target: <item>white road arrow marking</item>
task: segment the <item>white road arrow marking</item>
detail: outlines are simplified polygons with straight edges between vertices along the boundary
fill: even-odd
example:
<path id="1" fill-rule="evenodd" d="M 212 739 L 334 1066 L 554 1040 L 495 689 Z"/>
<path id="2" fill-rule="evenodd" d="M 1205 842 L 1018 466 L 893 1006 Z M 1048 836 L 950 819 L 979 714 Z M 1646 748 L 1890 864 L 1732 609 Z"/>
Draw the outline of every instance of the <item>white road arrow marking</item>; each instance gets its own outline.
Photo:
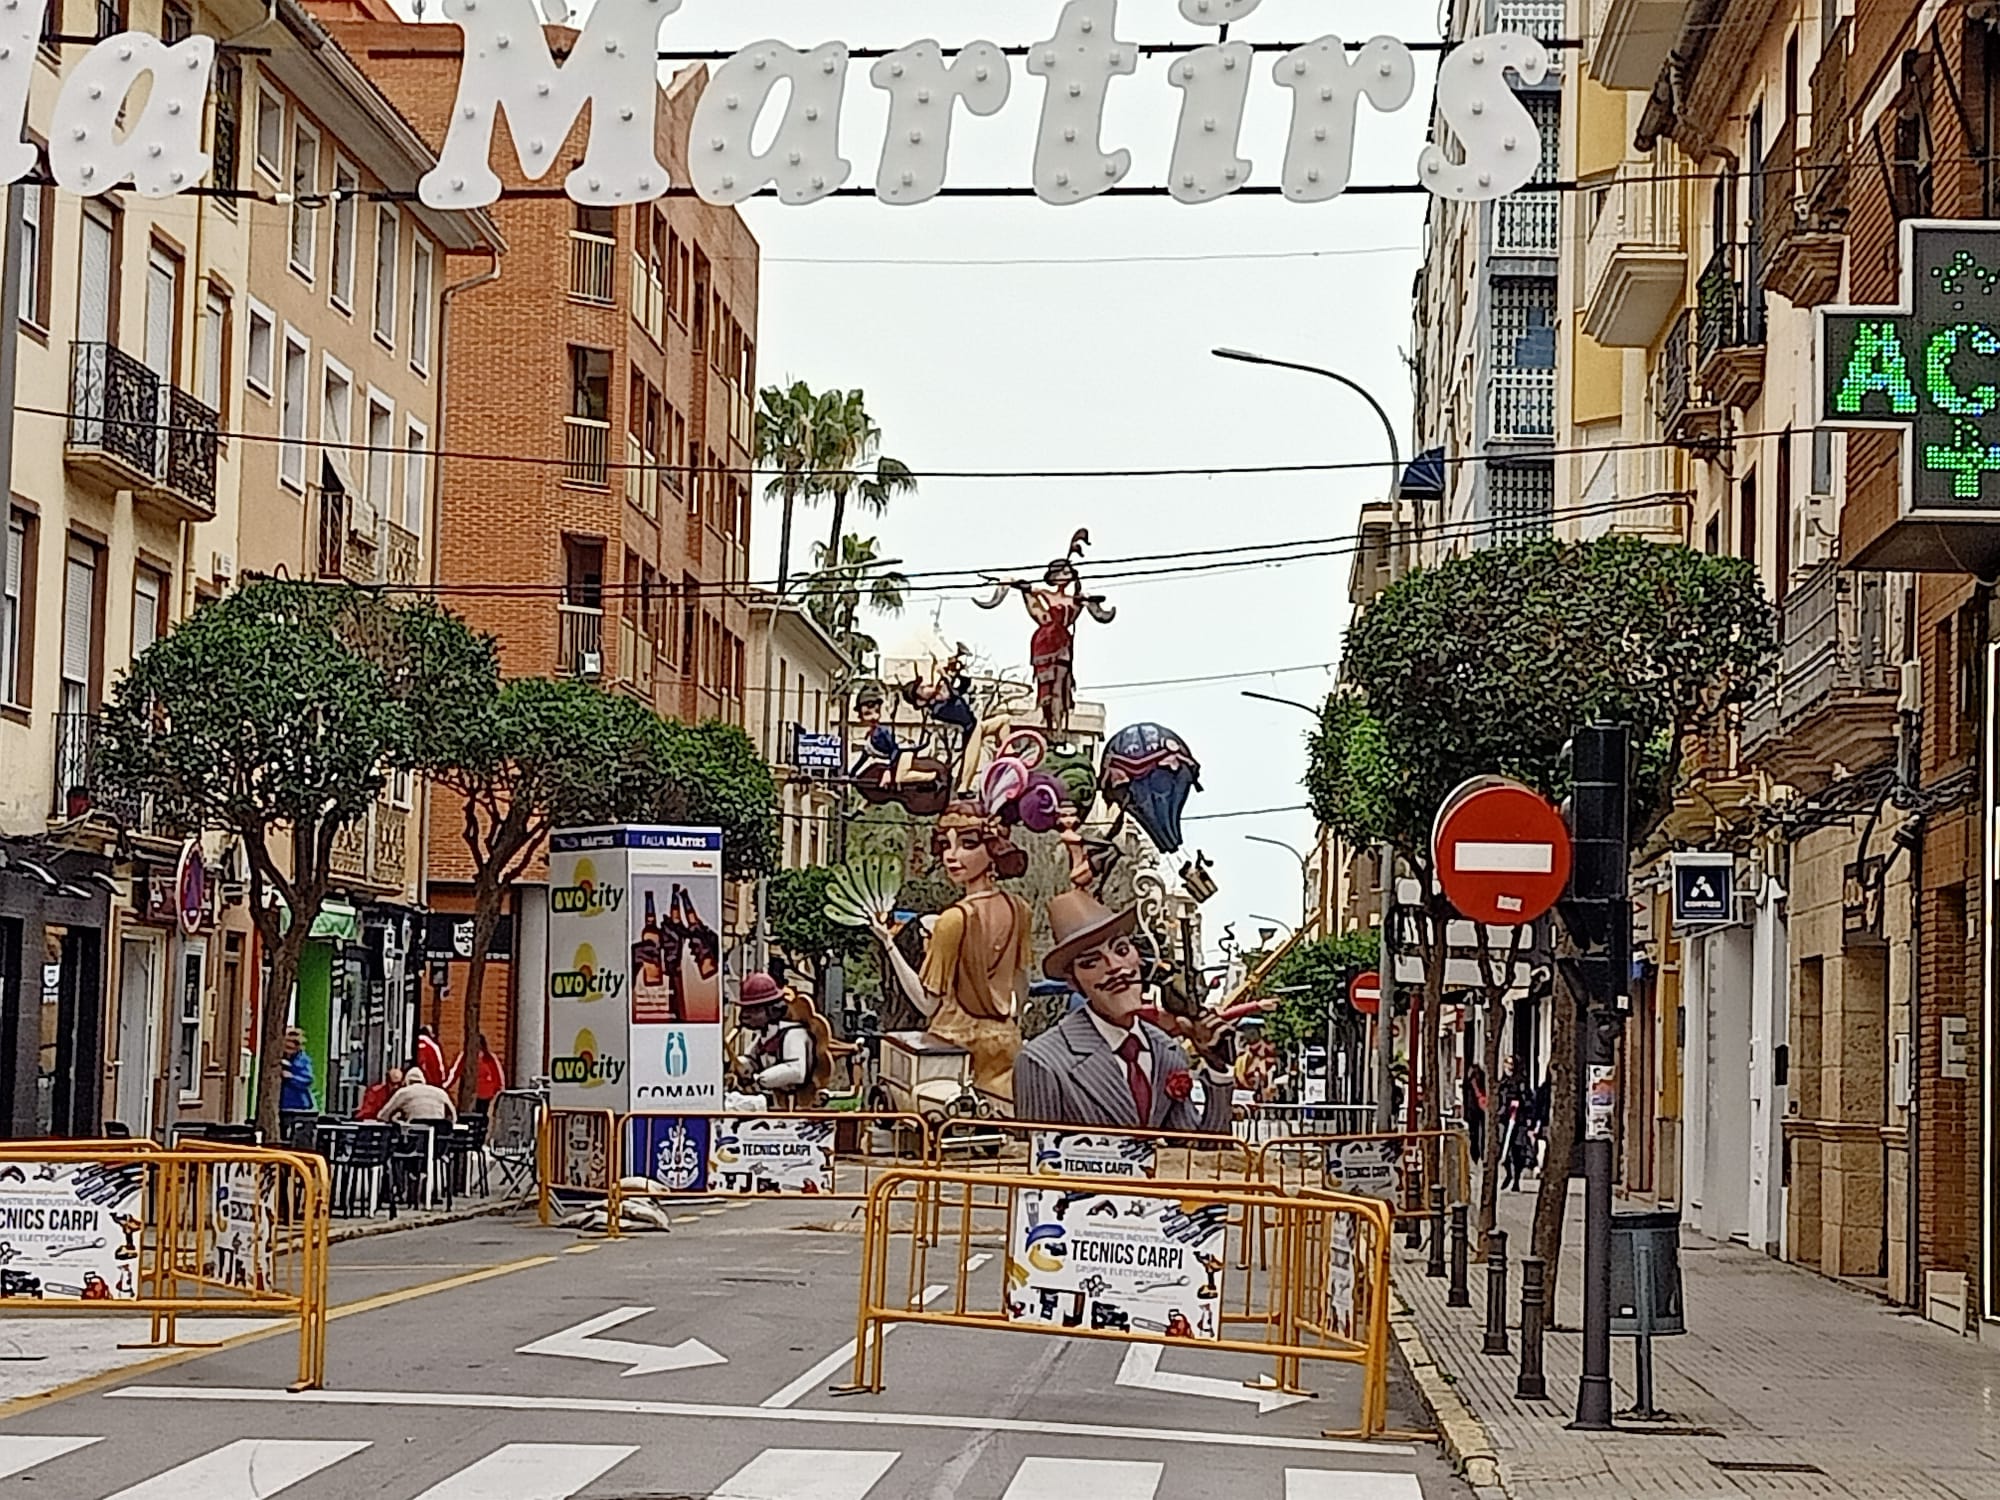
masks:
<path id="1" fill-rule="evenodd" d="M 516 1352 L 593 1360 L 629 1365 L 622 1375 L 629 1376 L 727 1363 L 726 1358 L 694 1338 L 669 1346 L 600 1338 L 595 1335 L 655 1311 L 649 1307 L 621 1307 L 519 1348 Z"/>
<path id="2" fill-rule="evenodd" d="M 1129 1347 L 1116 1377 L 1116 1385 L 1255 1404 L 1260 1415 L 1309 1399 L 1305 1396 L 1249 1386 L 1222 1378 L 1161 1371 L 1159 1367 L 1164 1347 L 1156 1344 L 1134 1344 Z"/>

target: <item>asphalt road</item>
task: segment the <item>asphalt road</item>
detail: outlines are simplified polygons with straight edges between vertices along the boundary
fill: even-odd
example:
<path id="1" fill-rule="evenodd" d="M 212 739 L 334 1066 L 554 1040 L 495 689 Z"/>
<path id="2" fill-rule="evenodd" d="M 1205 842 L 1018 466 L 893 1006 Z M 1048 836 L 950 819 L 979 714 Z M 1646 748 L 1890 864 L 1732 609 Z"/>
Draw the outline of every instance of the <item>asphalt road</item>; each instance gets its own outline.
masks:
<path id="1" fill-rule="evenodd" d="M 1240 1382 L 1258 1373 L 1255 1361 L 1175 1346 L 1153 1363 L 1127 1346 L 1024 1334 L 902 1326 L 888 1340 L 884 1391 L 840 1396 L 854 1324 L 860 1236 L 835 1227 L 828 1207 L 764 1202 L 690 1208 L 675 1232 L 607 1243 L 511 1220 L 479 1220 L 355 1241 L 335 1249 L 326 1391 L 287 1396 L 296 1345 L 282 1332 L 143 1371 L 0 1418 L 0 1500 L 348 1500 L 695 1500 L 1455 1500 L 1471 1493 L 1449 1475 L 1430 1444 L 1328 1442 L 1319 1433 L 1354 1422 L 1355 1378 L 1341 1368 L 1308 1366 L 1318 1397 L 1263 1413 Z M 1392 1427 L 1416 1427 L 1421 1416 L 1399 1379 L 1392 1387 Z"/>

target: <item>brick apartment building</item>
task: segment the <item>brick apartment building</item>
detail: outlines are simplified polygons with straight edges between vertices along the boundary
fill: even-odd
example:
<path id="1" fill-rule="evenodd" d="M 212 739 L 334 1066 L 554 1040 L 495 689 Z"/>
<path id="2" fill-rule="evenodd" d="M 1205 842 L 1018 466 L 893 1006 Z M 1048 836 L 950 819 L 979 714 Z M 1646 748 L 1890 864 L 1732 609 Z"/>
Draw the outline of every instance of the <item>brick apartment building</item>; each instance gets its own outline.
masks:
<path id="1" fill-rule="evenodd" d="M 738 214 L 684 195 L 618 211 L 578 206 L 559 194 L 566 165 L 582 155 L 585 126 L 579 123 L 541 183 L 527 182 L 502 127 L 491 154 L 505 192 L 535 186 L 538 196 L 504 197 L 491 211 L 509 248 L 495 260 L 454 256 L 445 272 L 454 288 L 445 327 L 447 383 L 440 451 L 435 576 L 451 606 L 499 639 L 508 674 L 589 676 L 633 694 L 669 717 L 743 723 L 759 247 Z M 384 0 L 317 0 L 313 7 L 348 53 L 434 147 L 441 144 L 458 80 L 461 35 L 456 27 L 403 23 Z M 493 1049 L 519 1078 L 542 1070 L 539 986 L 515 987 L 512 971 L 543 972 L 541 888 L 526 886 L 516 895 L 510 961 L 489 967 L 481 1017 Z M 437 803 L 425 842 L 427 903 L 437 912 L 466 909 L 470 871 L 455 807 Z M 660 91 L 656 147 L 675 181 L 687 180 L 684 143 L 706 70 L 685 70 Z M 448 1056 L 459 1048 L 460 995 L 426 988 L 424 1016 L 437 1022 Z M 560 60 L 575 32 L 549 27 L 550 48 Z"/>

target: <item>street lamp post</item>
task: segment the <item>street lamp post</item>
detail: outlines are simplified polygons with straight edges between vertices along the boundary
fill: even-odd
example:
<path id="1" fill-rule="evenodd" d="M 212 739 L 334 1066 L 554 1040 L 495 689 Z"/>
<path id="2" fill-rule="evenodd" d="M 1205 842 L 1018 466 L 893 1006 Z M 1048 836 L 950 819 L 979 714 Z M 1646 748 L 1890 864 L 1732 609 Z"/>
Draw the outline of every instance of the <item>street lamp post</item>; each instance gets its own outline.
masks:
<path id="1" fill-rule="evenodd" d="M 1289 843 L 1271 837 L 1251 834 L 1244 837 L 1247 842 L 1255 842 L 1279 848 L 1291 855 L 1299 865 L 1301 878 L 1301 914 L 1298 926 L 1304 927 L 1310 913 L 1310 872 L 1308 859 Z"/>
<path id="2" fill-rule="evenodd" d="M 1214 348 L 1211 354 L 1226 360 L 1310 374 L 1333 381 L 1364 399 L 1380 420 L 1390 452 L 1391 474 L 1388 492 L 1393 527 L 1401 528 L 1402 485 L 1404 469 L 1396 427 L 1379 400 L 1364 385 L 1334 370 L 1231 348 Z M 1382 994 L 1377 1027 L 1377 1068 L 1376 1129 L 1385 1133 L 1393 1127 L 1392 1071 L 1393 1067 L 1394 955 L 1385 951 L 1382 969 Z M 1392 848 L 1385 841 L 1380 852 L 1383 886 L 1382 932 L 1386 951 L 1394 888 L 1394 865 Z M 1410 1054 L 1415 1062 L 1417 1025 L 1412 1021 Z M 1412 527 L 1421 536 L 1421 525 Z"/>

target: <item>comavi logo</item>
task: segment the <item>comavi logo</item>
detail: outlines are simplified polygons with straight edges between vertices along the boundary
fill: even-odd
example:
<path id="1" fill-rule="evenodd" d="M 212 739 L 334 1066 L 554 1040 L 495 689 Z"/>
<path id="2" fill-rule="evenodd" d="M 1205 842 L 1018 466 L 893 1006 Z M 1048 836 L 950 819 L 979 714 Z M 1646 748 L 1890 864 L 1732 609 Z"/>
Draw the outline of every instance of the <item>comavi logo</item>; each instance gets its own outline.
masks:
<path id="1" fill-rule="evenodd" d="M 569 968 L 553 972 L 550 977 L 550 991 L 553 998 L 581 1001 L 592 1001 L 604 998 L 615 998 L 622 992 L 626 976 L 618 969 L 601 967 L 590 944 L 580 944 L 575 951 Z"/>
<path id="2" fill-rule="evenodd" d="M 615 1084 L 623 1074 L 626 1065 L 620 1059 L 597 1056 L 593 1032 L 582 1030 L 576 1036 L 573 1055 L 551 1058 L 551 1078 L 554 1083 L 592 1088 L 605 1084 Z"/>
<path id="3" fill-rule="evenodd" d="M 561 915 L 596 916 L 619 911 L 625 891 L 623 887 L 603 884 L 598 880 L 593 863 L 587 859 L 579 859 L 574 868 L 571 884 L 553 888 L 550 896 L 551 910 Z"/>
<path id="4" fill-rule="evenodd" d="M 675 1031 L 670 1034 L 665 1042 L 663 1058 L 663 1071 L 668 1078 L 679 1078 L 685 1076 L 689 1069 L 689 1051 L 686 1038 L 681 1032 Z"/>

